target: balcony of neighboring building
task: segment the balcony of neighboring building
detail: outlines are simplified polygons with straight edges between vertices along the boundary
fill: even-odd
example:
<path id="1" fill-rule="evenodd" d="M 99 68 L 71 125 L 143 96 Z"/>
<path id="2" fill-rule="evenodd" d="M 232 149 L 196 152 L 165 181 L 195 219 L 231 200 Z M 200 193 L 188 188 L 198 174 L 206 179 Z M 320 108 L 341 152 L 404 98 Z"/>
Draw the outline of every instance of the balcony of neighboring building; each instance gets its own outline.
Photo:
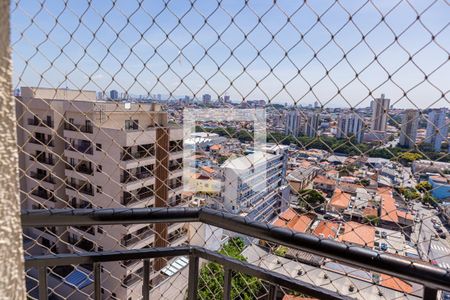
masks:
<path id="1" fill-rule="evenodd" d="M 122 205 L 127 206 L 133 206 L 139 204 L 137 203 L 141 203 L 147 206 L 154 204 L 154 190 L 153 185 L 149 185 L 149 186 L 142 187 L 135 190 L 129 191 L 124 191 L 121 200 Z"/>
<path id="2" fill-rule="evenodd" d="M 169 142 L 169 149 L 170 157 L 171 159 L 175 159 L 182 158 L 183 156 L 183 141 L 182 139 L 180 140 L 174 140 Z"/>
<path id="3" fill-rule="evenodd" d="M 57 201 L 56 200 L 54 194 L 54 192 L 50 190 L 48 190 L 40 186 L 38 186 L 31 191 L 31 195 L 34 196 L 38 197 L 41 200 L 53 202 Z"/>
<path id="4" fill-rule="evenodd" d="M 52 128 L 54 127 L 54 123 L 51 117 L 52 116 L 47 116 L 46 119 L 41 119 L 36 116 L 32 117 L 34 118 L 28 118 L 27 120 L 27 124 L 31 126 L 48 127 Z"/>
<path id="5" fill-rule="evenodd" d="M 53 184 L 55 184 L 55 177 L 45 170 L 41 169 L 38 168 L 36 171 L 31 171 L 30 173 L 30 177 L 37 180 L 42 181 Z"/>
<path id="6" fill-rule="evenodd" d="M 94 190 L 92 185 L 88 182 L 72 178 L 68 178 L 66 182 L 66 188 L 70 190 L 74 190 L 75 192 L 89 196 L 94 196 Z"/>
<path id="7" fill-rule="evenodd" d="M 69 161 L 66 165 L 66 170 L 74 171 L 77 172 L 81 173 L 85 175 L 94 175 L 94 170 L 92 166 L 93 165 L 92 162 L 88 161 L 80 160 L 76 161 L 74 160 L 70 161 L 69 159 Z"/>
<path id="8" fill-rule="evenodd" d="M 54 142 L 53 137 L 51 134 L 47 134 L 38 132 L 34 132 L 34 136 L 31 136 L 29 139 L 29 143 L 37 145 L 40 145 L 44 147 L 54 147 Z"/>
<path id="9" fill-rule="evenodd" d="M 53 166 L 55 165 L 55 161 L 52 154 L 41 151 L 36 151 L 34 155 L 33 153 L 30 157 L 30 160 L 38 162 L 49 166 Z"/>
<path id="10" fill-rule="evenodd" d="M 65 122 L 64 125 L 64 130 L 68 132 L 64 134 L 66 135 L 66 134 L 70 135 L 72 133 L 68 133 L 71 132 L 78 132 L 86 134 L 92 134 L 94 128 L 92 124 L 89 120 L 86 120 L 84 124 L 79 124 L 74 121 L 69 119 L 69 121 Z"/>
<path id="11" fill-rule="evenodd" d="M 78 153 L 80 158 L 84 157 L 85 154 L 93 155 L 94 147 L 92 142 L 88 140 L 80 139 L 72 139 L 70 142 L 66 143 L 65 148 L 65 155 L 68 156 L 72 157 L 76 153 Z"/>

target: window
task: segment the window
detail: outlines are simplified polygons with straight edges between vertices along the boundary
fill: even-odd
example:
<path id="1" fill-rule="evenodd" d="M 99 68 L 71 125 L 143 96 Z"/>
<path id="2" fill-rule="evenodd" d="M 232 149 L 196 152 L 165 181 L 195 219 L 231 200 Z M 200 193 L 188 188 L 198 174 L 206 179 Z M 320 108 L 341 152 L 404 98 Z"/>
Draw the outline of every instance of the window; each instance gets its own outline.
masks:
<path id="1" fill-rule="evenodd" d="M 98 226 L 97 229 L 98 234 L 99 233 L 103 233 L 104 232 L 101 226 Z"/>
<path id="2" fill-rule="evenodd" d="M 100 173 L 102 172 L 102 165 L 98 165 L 97 168 L 97 170 L 96 171 Z"/>
<path id="3" fill-rule="evenodd" d="M 138 128 L 139 120 L 125 120 L 125 130 L 137 130 Z"/>
<path id="4" fill-rule="evenodd" d="M 97 186 L 97 193 L 102 193 L 102 186 Z"/>
<path id="5" fill-rule="evenodd" d="M 102 151 L 102 144 L 100 143 L 96 143 L 96 151 Z"/>

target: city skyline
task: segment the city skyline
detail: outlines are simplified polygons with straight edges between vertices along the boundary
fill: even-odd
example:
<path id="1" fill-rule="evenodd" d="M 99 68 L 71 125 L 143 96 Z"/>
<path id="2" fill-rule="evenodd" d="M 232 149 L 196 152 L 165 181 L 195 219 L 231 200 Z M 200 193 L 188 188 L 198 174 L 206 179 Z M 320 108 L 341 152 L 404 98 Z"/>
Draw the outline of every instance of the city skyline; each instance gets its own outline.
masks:
<path id="1" fill-rule="evenodd" d="M 196 1 L 195 12 L 190 11 L 190 18 L 183 18 L 181 22 L 194 31 L 191 35 L 186 28 L 171 31 L 178 19 L 192 6 L 184 2 L 169 3 L 171 13 L 165 10 L 159 15 L 157 10 L 164 7 L 157 1 L 151 8 L 142 2 L 144 10 L 133 13 L 138 4 L 132 2 L 127 5 L 116 3 L 120 10 L 109 12 L 107 3 L 98 2 L 89 4 L 96 9 L 83 16 L 83 5 L 67 4 L 70 10 L 64 10 L 64 6 L 43 4 L 45 9 L 33 1 L 12 5 L 12 42 L 14 66 L 14 86 L 68 87 L 78 89 L 121 90 L 131 94 L 152 94 L 195 95 L 198 99 L 205 93 L 220 95 L 229 94 L 233 100 L 248 99 L 263 99 L 273 103 L 312 104 L 317 101 L 324 106 L 365 107 L 381 93 L 387 94 L 396 108 L 409 108 L 444 107 L 449 105 L 445 80 L 450 72 L 444 47 L 450 43 L 442 38 L 449 29 L 445 21 L 446 8 L 440 1 L 428 8 L 428 1 L 412 1 L 429 31 L 419 26 L 407 26 L 416 20 L 416 13 L 405 2 L 376 4 L 347 3 L 347 9 L 354 12 L 352 20 L 357 26 L 340 30 L 349 17 L 340 6 L 332 2 L 297 4 L 278 0 L 276 8 L 271 8 L 272 2 L 261 2 L 255 5 L 251 2 L 241 10 L 241 3 L 222 3 L 218 10 L 216 2 Z M 396 13 L 396 19 L 387 14 L 385 21 L 390 26 L 376 26 L 380 20 L 379 10 L 386 13 L 393 9 Z M 264 26 L 258 22 L 258 17 L 278 32 L 275 41 Z M 55 24 L 47 16 L 57 15 L 62 10 L 61 23 Z M 28 15 L 34 15 L 39 28 L 27 22 Z M 105 26 L 100 23 L 103 17 L 106 21 L 115 19 L 114 25 Z M 52 28 L 46 41 L 41 28 Z M 391 29 L 402 34 L 395 40 Z M 409 54 L 401 48 L 410 49 L 413 61 L 409 61 Z M 76 40 L 66 45 L 71 33 Z M 204 16 L 208 16 L 208 27 L 203 25 Z M 83 47 L 89 47 L 89 56 L 85 55 Z M 82 26 L 76 27 L 79 19 L 81 15 Z M 152 23 L 153 18 L 158 21 L 159 27 Z M 321 13 L 320 25 L 315 23 Z M 37 70 L 44 70 L 43 78 Z M 432 41 L 430 32 L 435 35 Z"/>

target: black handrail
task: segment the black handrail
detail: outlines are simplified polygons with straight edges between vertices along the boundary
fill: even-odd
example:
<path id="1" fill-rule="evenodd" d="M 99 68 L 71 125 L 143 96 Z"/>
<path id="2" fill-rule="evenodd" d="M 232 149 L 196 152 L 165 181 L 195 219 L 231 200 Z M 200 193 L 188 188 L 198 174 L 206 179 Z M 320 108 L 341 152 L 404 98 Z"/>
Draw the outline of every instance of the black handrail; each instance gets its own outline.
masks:
<path id="1" fill-rule="evenodd" d="M 139 208 L 133 209 L 120 208 L 116 209 L 77 209 L 29 210 L 22 213 L 22 226 L 61 226 L 119 224 L 132 224 L 178 222 L 200 222 L 268 241 L 342 262 L 357 267 L 376 271 L 420 284 L 433 289 L 450 290 L 450 273 L 443 269 L 424 262 L 413 261 L 405 257 L 397 256 L 358 246 L 351 245 L 298 232 L 264 223 L 256 222 L 240 216 L 207 208 Z"/>

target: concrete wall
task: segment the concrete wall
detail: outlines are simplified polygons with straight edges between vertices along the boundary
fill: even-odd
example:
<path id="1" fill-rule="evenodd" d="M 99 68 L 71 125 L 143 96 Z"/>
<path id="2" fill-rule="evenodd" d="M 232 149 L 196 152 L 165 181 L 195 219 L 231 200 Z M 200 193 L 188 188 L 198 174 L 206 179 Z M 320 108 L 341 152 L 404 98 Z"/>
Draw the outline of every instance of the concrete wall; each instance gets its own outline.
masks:
<path id="1" fill-rule="evenodd" d="M 25 292 L 21 230 L 19 214 L 19 196 L 18 161 L 15 120 L 15 103 L 12 96 L 11 71 L 10 35 L 9 12 L 9 0 L 0 0 L 0 112 L 0 172 L 3 176 L 0 176 L 0 258 L 1 262 L 0 273 L 0 299 L 25 299 Z"/>

